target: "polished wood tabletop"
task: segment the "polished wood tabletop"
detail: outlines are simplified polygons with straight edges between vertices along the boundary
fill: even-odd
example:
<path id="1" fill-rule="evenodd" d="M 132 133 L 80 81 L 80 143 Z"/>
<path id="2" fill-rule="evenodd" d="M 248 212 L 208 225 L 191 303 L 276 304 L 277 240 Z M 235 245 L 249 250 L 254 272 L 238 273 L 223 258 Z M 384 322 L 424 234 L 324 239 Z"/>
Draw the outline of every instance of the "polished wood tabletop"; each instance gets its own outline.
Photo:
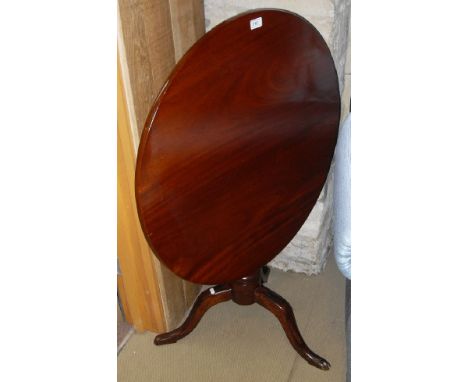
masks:
<path id="1" fill-rule="evenodd" d="M 158 258 L 170 269 L 182 278 L 201 284 L 219 284 L 239 279 L 254 272 L 273 258 L 291 241 L 310 213 L 325 182 L 333 156 L 340 116 L 340 96 L 336 70 L 328 47 L 321 35 L 307 20 L 290 12 L 275 10 L 256 10 L 239 15 L 220 24 L 201 38 L 180 61 L 173 71 L 149 113 L 139 147 L 136 171 L 136 199 L 141 224 L 147 239 Z"/>

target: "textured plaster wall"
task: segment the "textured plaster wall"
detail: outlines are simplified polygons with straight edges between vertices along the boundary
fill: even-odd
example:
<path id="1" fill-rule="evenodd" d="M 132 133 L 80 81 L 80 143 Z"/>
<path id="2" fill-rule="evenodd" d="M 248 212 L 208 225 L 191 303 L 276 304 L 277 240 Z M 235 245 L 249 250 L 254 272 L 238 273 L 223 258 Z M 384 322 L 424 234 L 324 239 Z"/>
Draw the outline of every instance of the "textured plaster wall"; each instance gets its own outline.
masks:
<path id="1" fill-rule="evenodd" d="M 335 62 L 342 94 L 342 120 L 349 110 L 350 68 L 347 64 L 348 38 L 350 11 L 350 0 L 225 0 L 205 0 L 205 22 L 207 31 L 226 19 L 246 11 L 258 8 L 279 8 L 294 12 L 304 17 L 314 25 L 324 38 L 329 47 Z M 291 270 L 308 274 L 318 274 L 323 270 L 332 242 L 333 164 L 327 181 L 317 202 L 309 217 L 295 237 L 286 247 L 269 265 L 284 270 Z"/>

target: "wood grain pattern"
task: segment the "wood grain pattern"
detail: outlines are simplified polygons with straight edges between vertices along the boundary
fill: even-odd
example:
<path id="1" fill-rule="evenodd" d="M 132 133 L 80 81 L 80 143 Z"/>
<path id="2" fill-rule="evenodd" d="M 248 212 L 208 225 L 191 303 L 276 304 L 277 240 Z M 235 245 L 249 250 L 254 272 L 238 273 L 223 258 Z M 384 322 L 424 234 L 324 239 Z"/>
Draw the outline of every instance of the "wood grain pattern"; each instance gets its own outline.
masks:
<path id="1" fill-rule="evenodd" d="M 340 98 L 336 71 L 329 49 L 318 31 L 305 19 L 289 12 L 274 10 L 256 10 L 233 18 L 219 25 L 199 40 L 179 62 L 149 113 L 139 148 L 136 172 L 136 194 L 139 217 L 147 239 L 157 255 L 173 272 L 187 280 L 204 284 L 218 284 L 242 278 L 264 265 L 283 249 L 304 223 L 319 195 L 327 176 L 336 143 L 340 113 Z M 263 27 L 251 30 L 249 21 L 262 16 Z"/>
<path id="2" fill-rule="evenodd" d="M 134 186 L 135 156 L 130 129 L 126 103 L 121 75 L 121 69 L 118 61 L 117 101 L 118 105 L 118 143 L 117 153 L 118 169 L 118 187 L 117 191 L 118 201 L 117 218 L 118 240 L 118 255 L 120 267 L 122 274 L 118 281 L 121 299 L 127 320 L 139 331 L 147 329 L 159 332 L 166 329 L 163 309 L 151 251 L 146 242 L 138 222 L 134 196 Z"/>
<path id="3" fill-rule="evenodd" d="M 204 32 L 204 23 L 203 2 L 195 0 L 190 1 L 164 0 L 119 0 L 119 32 L 118 39 L 125 94 L 127 98 L 127 107 L 135 153 L 148 110 L 178 59 Z M 155 269 L 160 291 L 166 327 L 170 330 L 181 322 L 200 290 L 200 286 L 181 279 L 165 267 L 153 256 L 153 262 L 151 266 Z M 155 330 L 150 325 L 144 329 Z"/>
<path id="4" fill-rule="evenodd" d="M 205 31 L 204 7 L 203 0 L 169 0 L 172 25 L 172 31 L 174 46 L 175 58 L 177 62 L 195 42 L 204 35 Z"/>
<path id="5" fill-rule="evenodd" d="M 121 307 L 123 311 L 123 315 L 125 316 L 125 320 L 129 323 L 130 323 L 134 322 L 131 316 L 131 312 L 129 304 L 127 298 L 127 291 L 126 293 L 123 277 L 122 275 L 117 275 L 117 282 L 118 294 Z"/>
<path id="6" fill-rule="evenodd" d="M 141 134 L 148 111 L 175 64 L 175 56 L 173 42 L 170 8 L 168 0 L 119 0 L 119 10 L 124 43 L 129 72 L 138 129 Z"/>

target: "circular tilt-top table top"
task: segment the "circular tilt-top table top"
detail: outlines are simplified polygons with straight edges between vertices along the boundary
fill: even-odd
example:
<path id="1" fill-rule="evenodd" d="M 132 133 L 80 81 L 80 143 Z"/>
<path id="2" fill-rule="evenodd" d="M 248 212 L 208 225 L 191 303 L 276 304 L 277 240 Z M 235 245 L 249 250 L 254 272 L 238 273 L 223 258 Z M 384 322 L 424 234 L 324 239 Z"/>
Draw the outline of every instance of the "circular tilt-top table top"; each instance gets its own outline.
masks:
<path id="1" fill-rule="evenodd" d="M 340 118 L 340 96 L 336 71 L 327 45 L 317 30 L 304 18 L 289 12 L 277 10 L 256 10 L 239 15 L 220 24 L 201 38 L 178 63 L 151 109 L 140 142 L 136 170 L 136 200 L 141 224 L 147 240 L 157 256 L 167 267 L 182 278 L 201 284 L 216 284 L 229 282 L 253 273 L 277 255 L 292 239 L 308 217 L 324 185 L 333 156 Z"/>

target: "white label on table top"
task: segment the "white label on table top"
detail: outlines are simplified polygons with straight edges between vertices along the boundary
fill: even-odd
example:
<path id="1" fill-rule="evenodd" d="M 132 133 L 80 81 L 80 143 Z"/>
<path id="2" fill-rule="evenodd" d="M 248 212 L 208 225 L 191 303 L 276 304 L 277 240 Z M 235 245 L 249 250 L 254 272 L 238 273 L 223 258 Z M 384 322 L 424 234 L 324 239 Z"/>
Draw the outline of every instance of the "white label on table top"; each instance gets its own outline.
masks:
<path id="1" fill-rule="evenodd" d="M 250 20 L 250 28 L 251 30 L 262 27 L 262 17 L 260 17 Z"/>
<path id="2" fill-rule="evenodd" d="M 215 294 L 215 290 L 212 286 L 209 290 L 211 295 L 214 295 Z"/>

